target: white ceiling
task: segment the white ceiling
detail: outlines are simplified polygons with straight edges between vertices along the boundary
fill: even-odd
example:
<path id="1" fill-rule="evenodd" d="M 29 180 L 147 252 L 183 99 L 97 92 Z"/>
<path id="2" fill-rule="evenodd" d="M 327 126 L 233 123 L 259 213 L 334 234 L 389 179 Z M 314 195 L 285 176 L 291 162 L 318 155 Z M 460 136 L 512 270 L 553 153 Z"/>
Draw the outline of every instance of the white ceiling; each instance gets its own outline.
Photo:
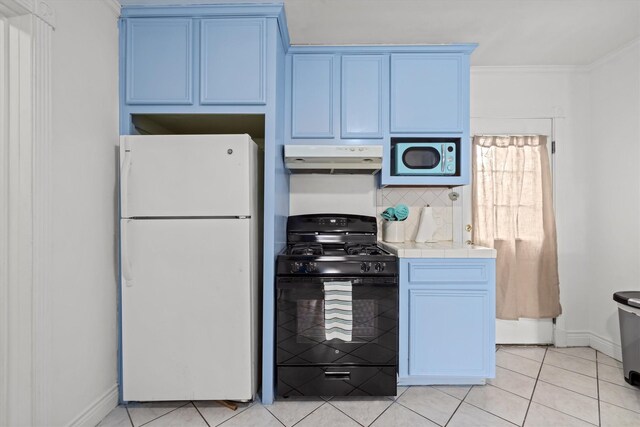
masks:
<path id="1" fill-rule="evenodd" d="M 480 43 L 472 57 L 472 65 L 586 65 L 640 37 L 640 0 L 284 0 L 291 40 L 292 44 L 432 44 L 466 42 Z M 215 0 L 121 0 L 122 4 L 166 4 L 219 3 Z M 227 1 L 223 3 L 241 3 L 256 1 Z"/>

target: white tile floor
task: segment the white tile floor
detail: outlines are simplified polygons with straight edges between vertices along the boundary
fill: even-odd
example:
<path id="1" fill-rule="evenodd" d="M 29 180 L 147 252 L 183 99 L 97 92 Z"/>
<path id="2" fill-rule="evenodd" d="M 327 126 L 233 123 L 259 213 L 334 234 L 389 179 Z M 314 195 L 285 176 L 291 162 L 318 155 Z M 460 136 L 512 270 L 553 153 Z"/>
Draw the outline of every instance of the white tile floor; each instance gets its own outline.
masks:
<path id="1" fill-rule="evenodd" d="M 452 426 L 587 426 L 591 425 L 612 426 L 640 426 L 640 389 L 628 385 L 624 380 L 620 362 L 589 348 L 570 348 L 502 346 L 497 351 L 497 375 L 484 386 L 468 386 L 399 387 L 397 398 L 302 398 L 279 400 L 271 406 L 263 406 L 259 403 L 243 404 L 234 412 L 214 402 L 184 402 L 140 403 L 117 407 L 100 423 L 100 427 L 122 426 L 135 427 L 145 425 L 150 427 L 173 426 L 274 427 L 291 426 L 329 427 L 354 426 L 391 427 Z"/>

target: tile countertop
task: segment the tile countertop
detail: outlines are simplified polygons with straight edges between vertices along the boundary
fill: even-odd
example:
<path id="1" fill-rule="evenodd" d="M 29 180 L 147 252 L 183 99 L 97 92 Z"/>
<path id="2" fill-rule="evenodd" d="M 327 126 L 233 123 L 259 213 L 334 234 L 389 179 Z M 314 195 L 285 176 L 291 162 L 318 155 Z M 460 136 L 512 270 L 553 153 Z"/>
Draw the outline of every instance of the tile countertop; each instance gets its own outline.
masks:
<path id="1" fill-rule="evenodd" d="M 474 245 L 469 245 L 462 243 L 457 243 L 450 241 L 441 241 L 434 243 L 418 243 L 414 242 L 394 243 L 379 241 L 378 244 L 385 249 L 401 258 L 496 258 L 497 252 L 495 249 Z"/>

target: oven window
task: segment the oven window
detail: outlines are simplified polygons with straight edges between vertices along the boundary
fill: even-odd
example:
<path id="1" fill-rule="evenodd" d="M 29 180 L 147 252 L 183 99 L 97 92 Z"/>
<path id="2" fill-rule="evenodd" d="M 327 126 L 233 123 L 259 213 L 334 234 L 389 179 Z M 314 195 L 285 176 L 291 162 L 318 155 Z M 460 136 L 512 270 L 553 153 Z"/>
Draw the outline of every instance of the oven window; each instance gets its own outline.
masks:
<path id="1" fill-rule="evenodd" d="M 296 301 L 296 341 L 299 343 L 315 343 L 324 341 L 331 342 L 335 341 L 342 342 L 340 339 L 326 340 L 325 315 L 325 305 L 323 299 L 300 299 Z M 352 302 L 352 336 L 351 343 L 368 343 L 377 342 L 378 335 L 377 331 L 378 327 L 377 323 L 379 310 L 377 301 L 372 299 L 359 299 Z"/>

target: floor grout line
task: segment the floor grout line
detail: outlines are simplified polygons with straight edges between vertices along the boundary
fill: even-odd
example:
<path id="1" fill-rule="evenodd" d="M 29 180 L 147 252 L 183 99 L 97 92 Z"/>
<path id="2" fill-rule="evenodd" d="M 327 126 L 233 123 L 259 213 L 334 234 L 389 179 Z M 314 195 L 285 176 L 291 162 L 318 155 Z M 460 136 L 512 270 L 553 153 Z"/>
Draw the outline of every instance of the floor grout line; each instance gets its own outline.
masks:
<path id="1" fill-rule="evenodd" d="M 141 424 L 138 426 L 136 427 L 141 427 L 150 423 L 173 412 L 183 407 L 187 406 L 190 402 L 186 402 L 186 403 L 180 405 L 164 414 L 154 418 L 146 422 Z"/>
<path id="2" fill-rule="evenodd" d="M 501 366 L 496 364 L 496 367 L 498 367 L 524 376 L 531 379 L 536 379 L 536 377 L 531 377 L 531 376 L 518 371 Z M 542 364 L 541 365 L 542 367 Z"/>
<path id="3" fill-rule="evenodd" d="M 298 421 L 291 426 L 294 427 L 295 427 L 305 419 L 325 405 L 328 404 L 328 401 L 324 401 L 324 402 L 312 411 L 310 412 Z"/>
<path id="4" fill-rule="evenodd" d="M 399 402 L 397 402 L 398 404 L 399 405 L 408 410 L 414 413 L 423 418 L 424 418 L 433 423 L 440 426 L 437 422 L 421 414 L 409 407 Z"/>
<path id="5" fill-rule="evenodd" d="M 569 356 L 578 358 L 584 360 L 595 362 L 597 361 L 597 357 L 596 355 L 596 360 L 592 359 L 589 359 L 584 357 L 571 354 L 560 351 L 556 351 L 559 349 L 574 348 L 591 348 L 594 352 L 595 354 L 596 350 L 594 348 L 588 347 L 549 347 L 549 350 L 554 352 L 557 353 Z"/>
<path id="6" fill-rule="evenodd" d="M 601 414 L 601 405 L 599 385 L 599 372 L 597 360 L 597 353 L 596 356 L 596 387 L 597 395 L 598 415 L 598 425 L 600 426 L 602 425 Z"/>
<path id="7" fill-rule="evenodd" d="M 604 401 L 599 401 L 602 402 L 606 403 L 609 405 L 615 406 L 618 408 L 626 410 L 635 414 L 640 414 L 640 411 L 638 411 L 621 406 L 619 404 L 613 403 L 606 401 L 602 400 Z"/>
<path id="8" fill-rule="evenodd" d="M 203 419 L 208 427 L 212 427 L 211 426 L 209 423 L 197 407 L 193 401 L 191 401 L 191 403 L 192 405 Z"/>
<path id="9" fill-rule="evenodd" d="M 526 423 L 526 421 L 535 392 L 537 385 L 540 380 L 539 379 L 542 368 L 544 364 L 544 360 L 546 359 L 547 352 L 549 351 L 548 348 L 545 351 L 538 373 L 538 375 L 534 384 L 534 387 L 531 394 L 531 398 L 529 400 L 527 408 L 522 424 L 524 426 Z"/>
<path id="10" fill-rule="evenodd" d="M 326 402 L 331 406 L 351 419 L 359 425 L 365 427 L 364 425 L 339 408 L 334 405 L 330 402 Z"/>
<path id="11" fill-rule="evenodd" d="M 506 347 L 502 346 L 500 350 L 513 356 L 517 356 L 527 360 L 532 361 L 539 363 L 542 363 L 542 361 L 538 360 L 525 356 L 523 356 L 519 354 L 512 353 L 507 349 L 510 348 L 517 348 L 519 347 Z M 528 347 L 523 346 L 519 348 L 543 348 L 545 349 L 545 355 L 546 353 L 547 347 L 543 346 L 536 346 L 538 347 L 532 346 L 526 346 Z"/>
<path id="12" fill-rule="evenodd" d="M 595 397 L 573 390 L 567 388 L 550 382 L 547 380 L 540 379 L 539 382 L 541 382 L 550 385 L 554 387 L 560 388 L 563 390 L 583 396 L 591 399 L 598 400 L 598 397 Z M 597 383 L 597 378 L 595 378 L 591 377 L 591 379 L 596 380 Z"/>
<path id="13" fill-rule="evenodd" d="M 560 369 L 564 371 L 583 376 L 592 379 L 597 379 L 597 377 L 595 377 L 578 372 L 567 369 L 563 367 L 557 366 L 550 363 L 546 363 L 547 366 L 550 366 L 555 368 Z"/>
<path id="14" fill-rule="evenodd" d="M 125 406 L 125 409 L 127 413 L 131 426 L 132 427 L 134 427 L 134 423 L 133 422 L 127 406 Z"/>
<path id="15" fill-rule="evenodd" d="M 489 414 L 505 421 L 515 426 L 519 425 L 511 421 L 486 409 L 480 407 L 472 403 L 467 401 L 463 401 L 463 403 L 464 403 Z M 475 387 L 474 385 L 472 388 Z"/>
<path id="16" fill-rule="evenodd" d="M 594 424 L 581 418 L 575 416 L 562 411 L 556 408 L 554 408 L 539 402 L 533 402 L 532 400 L 532 403 L 536 403 L 536 404 L 560 413 L 567 416 L 575 419 L 588 424 L 591 425 L 596 426 L 596 424 Z"/>
<path id="17" fill-rule="evenodd" d="M 369 426 L 373 425 L 384 413 L 392 407 L 395 402 L 396 401 L 392 401 L 391 405 L 388 406 L 370 423 L 367 425 Z"/>
<path id="18" fill-rule="evenodd" d="M 445 427 L 450 423 L 452 419 L 455 415 L 464 401 L 464 399 L 462 400 L 460 400 L 457 406 L 448 419 L 445 424 Z M 472 386 L 469 391 L 474 387 Z M 468 395 L 468 392 L 467 393 Z M 465 396 L 466 398 L 466 395 Z"/>

